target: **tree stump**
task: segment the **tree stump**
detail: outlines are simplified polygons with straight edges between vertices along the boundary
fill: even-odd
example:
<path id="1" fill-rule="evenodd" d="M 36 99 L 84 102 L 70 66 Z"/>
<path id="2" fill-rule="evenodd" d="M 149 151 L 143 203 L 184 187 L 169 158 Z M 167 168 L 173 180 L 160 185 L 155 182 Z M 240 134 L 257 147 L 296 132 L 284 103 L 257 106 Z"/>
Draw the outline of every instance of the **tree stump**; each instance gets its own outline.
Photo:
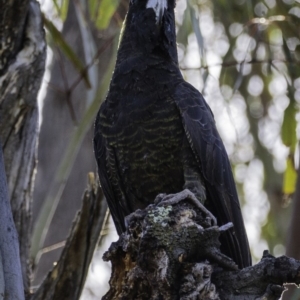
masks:
<path id="1" fill-rule="evenodd" d="M 283 284 L 288 282 L 298 284 L 300 280 L 299 272 L 300 262 L 284 256 L 276 258 L 265 251 L 262 259 L 257 265 L 240 270 L 230 258 L 221 253 L 220 248 L 219 236 L 226 230 L 231 230 L 232 223 L 219 227 L 215 225 L 209 212 L 205 212 L 195 201 L 195 197 L 190 191 L 186 190 L 177 194 L 171 195 L 158 195 L 154 203 L 150 205 L 145 209 L 136 211 L 126 219 L 127 229 L 104 255 L 104 260 L 112 262 L 112 273 L 110 281 L 110 290 L 102 299 L 106 300 L 129 299 L 142 300 L 156 299 L 213 300 L 220 299 L 224 300 L 279 299 L 284 289 Z"/>

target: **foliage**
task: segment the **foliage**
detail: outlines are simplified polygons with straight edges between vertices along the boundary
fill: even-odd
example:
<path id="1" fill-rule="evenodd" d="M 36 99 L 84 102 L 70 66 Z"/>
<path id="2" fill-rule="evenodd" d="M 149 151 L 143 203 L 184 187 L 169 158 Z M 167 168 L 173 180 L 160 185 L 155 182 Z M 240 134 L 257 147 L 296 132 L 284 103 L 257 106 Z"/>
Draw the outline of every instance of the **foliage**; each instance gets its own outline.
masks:
<path id="1" fill-rule="evenodd" d="M 178 32 L 179 40 L 188 56 L 189 40 L 184 33 L 193 34 L 195 32 L 201 56 L 199 70 L 208 70 L 210 76 L 216 76 L 210 61 L 203 59 L 212 53 L 216 56 L 220 70 L 217 79 L 219 87 L 214 85 L 220 91 L 223 105 L 229 109 L 229 119 L 230 115 L 233 105 L 243 106 L 239 111 L 244 115 L 243 129 L 236 127 L 231 139 L 231 154 L 232 162 L 240 169 L 247 170 L 252 161 L 258 159 L 263 163 L 264 177 L 263 188 L 267 193 L 271 206 L 267 219 L 260 222 L 263 227 L 262 236 L 267 240 L 272 252 L 277 244 L 284 244 L 288 222 L 286 216 L 289 209 L 286 201 L 295 190 L 296 177 L 295 164 L 295 154 L 298 141 L 296 133 L 297 126 L 296 115 L 298 111 L 300 70 L 299 66 L 300 52 L 299 22 L 300 12 L 299 2 L 295 1 L 281 1 L 277 0 L 255 1 L 236 0 L 232 1 L 192 1 L 188 0 L 182 23 Z M 200 23 L 199 27 L 205 36 L 203 44 L 199 42 L 199 34 L 186 19 L 194 14 L 188 13 L 192 8 L 199 17 Z M 276 231 L 275 235 L 267 228 L 272 228 Z M 245 196 L 245 202 L 253 201 Z M 207 86 L 203 80 L 202 87 Z M 245 176 L 241 181 L 248 180 Z M 236 121 L 233 115 L 232 122 Z M 210 31 L 214 34 L 206 33 Z"/>
<path id="2" fill-rule="evenodd" d="M 259 235 L 268 242 L 271 252 L 275 252 L 279 245 L 284 245 L 288 222 L 290 195 L 294 193 L 296 179 L 295 158 L 298 143 L 297 128 L 297 119 L 300 97 L 300 33 L 299 29 L 300 7 L 298 0 L 235 0 L 229 1 L 219 0 L 215 1 L 201 0 L 177 0 L 177 35 L 180 63 L 184 77 L 201 89 L 212 108 L 235 169 L 241 197 L 244 204 L 245 219 L 251 229 L 255 227 Z M 92 27 L 100 32 L 108 28 L 112 18 L 118 20 L 121 27 L 117 9 L 124 5 L 124 1 L 114 0 L 88 0 L 88 9 L 84 10 L 81 5 L 82 1 L 73 1 L 82 8 L 85 21 Z M 85 81 L 88 87 L 92 80 L 86 72 L 96 60 L 92 55 L 87 62 L 80 62 L 72 52 L 54 24 L 45 17 L 45 25 L 56 44 L 75 66 L 81 79 Z M 68 1 L 52 0 L 59 19 L 64 21 L 67 15 Z M 92 125 L 94 115 L 89 113 L 90 119 L 81 121 Z M 254 237 L 252 232 L 249 237 L 252 242 L 259 241 L 259 236 Z M 250 226 L 251 221 L 257 225 Z"/>

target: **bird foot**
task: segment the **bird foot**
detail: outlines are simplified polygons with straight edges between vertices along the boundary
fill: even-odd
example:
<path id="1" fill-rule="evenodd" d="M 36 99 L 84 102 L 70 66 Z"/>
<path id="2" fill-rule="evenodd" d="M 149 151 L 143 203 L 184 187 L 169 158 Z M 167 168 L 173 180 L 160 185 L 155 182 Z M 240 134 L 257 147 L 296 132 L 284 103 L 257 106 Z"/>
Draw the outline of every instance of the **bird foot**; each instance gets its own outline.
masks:
<path id="1" fill-rule="evenodd" d="M 217 226 L 217 220 L 214 216 L 196 197 L 190 190 L 186 189 L 176 194 L 171 194 L 167 195 L 163 194 L 158 195 L 154 203 L 160 206 L 173 205 L 178 203 L 183 200 L 188 200 L 204 213 L 207 217 L 207 219 L 211 225 L 212 226 Z"/>
<path id="2" fill-rule="evenodd" d="M 144 210 L 138 209 L 132 213 L 128 215 L 124 218 L 125 226 L 127 229 L 129 228 L 131 223 L 135 223 L 137 221 L 135 220 L 140 220 L 144 219 L 145 215 L 146 215 L 146 211 Z"/>
<path id="3" fill-rule="evenodd" d="M 221 267 L 225 269 L 234 270 L 238 270 L 238 267 L 236 263 L 229 257 L 221 252 L 217 244 L 216 240 L 220 239 L 219 238 L 220 233 L 227 230 L 233 226 L 231 222 L 220 227 L 216 226 L 211 227 L 206 229 L 200 233 L 203 237 L 203 241 L 201 244 L 201 250 L 199 251 L 203 252 L 203 256 L 207 258 L 211 261 L 218 264 Z"/>
<path id="4" fill-rule="evenodd" d="M 237 270 L 238 267 L 234 261 L 230 258 L 222 253 L 219 248 L 219 236 L 234 225 L 230 222 L 221 226 L 217 226 L 217 221 L 210 211 L 209 212 L 200 201 L 196 197 L 190 190 L 186 189 L 176 194 L 169 194 L 171 195 L 162 194 L 158 195 L 154 203 L 156 207 L 163 206 L 173 206 L 183 200 L 188 201 L 199 210 L 204 213 L 204 219 L 199 223 L 200 220 L 195 220 L 192 216 L 193 222 L 189 222 L 187 215 L 183 215 L 179 212 L 178 216 L 175 209 L 175 224 L 182 224 L 186 221 L 191 227 L 193 223 L 198 229 L 197 236 L 197 244 L 194 245 L 195 249 L 198 259 L 208 258 L 212 262 L 216 263 L 221 267 L 227 269 L 233 270 Z M 210 224 L 207 226 L 203 226 L 203 224 Z M 191 250 L 190 248 L 190 253 L 195 253 Z"/>

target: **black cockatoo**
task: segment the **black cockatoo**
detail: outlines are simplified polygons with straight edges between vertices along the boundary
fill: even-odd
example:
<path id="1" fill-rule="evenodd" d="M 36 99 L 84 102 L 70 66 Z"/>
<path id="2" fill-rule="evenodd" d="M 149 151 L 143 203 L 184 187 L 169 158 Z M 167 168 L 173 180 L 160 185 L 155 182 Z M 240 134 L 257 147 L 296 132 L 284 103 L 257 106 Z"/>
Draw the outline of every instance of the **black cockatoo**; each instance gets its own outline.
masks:
<path id="1" fill-rule="evenodd" d="M 217 130 L 212 112 L 200 92 L 184 80 L 179 70 L 176 43 L 175 20 L 174 12 L 175 0 L 131 0 L 125 21 L 118 51 L 117 59 L 108 94 L 97 115 L 95 126 L 94 148 L 99 172 L 99 179 L 119 235 L 126 230 L 124 218 L 137 209 L 142 209 L 154 201 L 155 197 L 161 193 L 171 194 L 179 192 L 186 188 L 192 191 L 200 202 L 206 206 L 216 217 L 219 226 L 232 221 L 234 227 L 221 235 L 221 251 L 230 257 L 242 268 L 251 265 L 250 252 L 236 189 L 228 156 Z"/>

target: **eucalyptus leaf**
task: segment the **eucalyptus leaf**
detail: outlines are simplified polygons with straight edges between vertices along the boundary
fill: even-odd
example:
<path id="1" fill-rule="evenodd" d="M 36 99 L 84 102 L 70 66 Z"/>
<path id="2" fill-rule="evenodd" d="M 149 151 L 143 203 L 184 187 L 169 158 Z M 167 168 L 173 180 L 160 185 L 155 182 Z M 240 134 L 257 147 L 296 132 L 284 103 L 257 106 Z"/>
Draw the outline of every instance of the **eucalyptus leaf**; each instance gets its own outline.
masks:
<path id="1" fill-rule="evenodd" d="M 120 2 L 120 0 L 102 0 L 99 6 L 98 14 L 97 16 L 96 25 L 98 29 L 103 29 L 107 28 L 113 15 L 115 12 Z"/>
<path id="2" fill-rule="evenodd" d="M 295 104 L 295 103 L 291 97 L 293 93 L 291 91 L 290 94 L 290 102 L 284 113 L 284 117 L 282 126 L 281 135 L 283 143 L 288 147 L 290 147 L 291 154 L 294 154 L 297 143 L 297 138 L 296 129 L 297 125 L 296 116 L 297 110 Z"/>
<path id="3" fill-rule="evenodd" d="M 63 0 L 62 3 L 60 16 L 63 21 L 65 21 L 68 11 L 69 5 L 69 0 Z"/>
<path id="4" fill-rule="evenodd" d="M 82 42 L 83 47 L 85 60 L 85 64 L 90 66 L 86 71 L 88 77 L 90 81 L 91 88 L 87 91 L 86 104 L 87 108 L 89 106 L 95 97 L 97 90 L 97 85 L 99 81 L 99 76 L 98 67 L 95 63 L 91 64 L 93 61 L 96 54 L 96 45 L 90 26 L 85 17 L 85 13 L 88 9 L 86 4 L 86 10 L 80 9 L 79 6 L 75 6 L 75 9 L 83 43 Z"/>
<path id="5" fill-rule="evenodd" d="M 89 10 L 92 22 L 93 20 L 94 22 L 97 18 L 97 15 L 99 7 L 101 1 L 99 0 L 89 0 L 88 3 Z"/>
<path id="6" fill-rule="evenodd" d="M 53 4 L 58 14 L 59 16 L 60 14 L 60 7 L 57 0 L 53 0 Z"/>
<path id="7" fill-rule="evenodd" d="M 291 157 L 290 156 L 287 160 L 287 164 L 286 169 L 284 173 L 283 186 L 283 193 L 287 195 L 290 195 L 294 193 L 295 192 L 297 176 L 297 173 L 295 169 L 293 161 Z"/>
<path id="8" fill-rule="evenodd" d="M 74 128 L 69 144 L 66 149 L 61 158 L 57 172 L 56 172 L 53 184 L 49 188 L 49 192 L 44 202 L 37 219 L 36 224 L 33 231 L 30 256 L 37 263 L 39 259 L 39 254 L 46 237 L 49 227 L 65 186 L 68 177 L 74 164 L 75 159 L 83 139 L 89 129 L 95 118 L 97 111 L 107 92 L 111 77 L 115 64 L 118 40 L 118 35 L 115 36 L 113 54 L 105 74 L 101 82 L 97 88 L 97 92 L 90 106 L 86 110 L 78 126 Z M 57 183 L 59 183 L 59 187 L 57 190 Z"/>
<path id="9" fill-rule="evenodd" d="M 65 21 L 67 15 L 69 4 L 69 0 L 64 0 L 60 1 L 60 4 L 57 0 L 53 0 L 53 4 L 58 15 L 61 19 L 63 21 Z"/>
<path id="10" fill-rule="evenodd" d="M 47 29 L 51 35 L 53 39 L 53 40 L 59 48 L 65 55 L 73 65 L 78 71 L 83 78 L 86 85 L 90 89 L 91 85 L 84 65 L 69 45 L 65 40 L 61 33 L 51 21 L 43 14 L 43 18 L 44 24 Z"/>
<path id="11" fill-rule="evenodd" d="M 186 8 L 183 15 L 183 23 L 179 26 L 177 34 L 177 42 L 185 46 L 186 47 L 188 43 L 188 37 L 193 31 L 191 20 L 191 16 L 190 13 L 189 8 Z"/>

